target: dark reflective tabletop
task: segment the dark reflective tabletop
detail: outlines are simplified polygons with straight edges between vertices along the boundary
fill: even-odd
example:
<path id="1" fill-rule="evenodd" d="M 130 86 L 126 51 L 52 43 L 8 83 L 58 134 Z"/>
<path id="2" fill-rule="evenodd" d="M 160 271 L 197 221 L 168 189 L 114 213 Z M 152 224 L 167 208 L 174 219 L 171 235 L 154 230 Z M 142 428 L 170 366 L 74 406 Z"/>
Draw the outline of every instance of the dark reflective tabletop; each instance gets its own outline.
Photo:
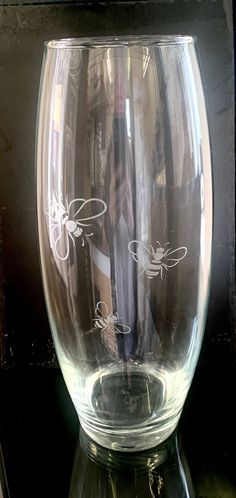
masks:
<path id="1" fill-rule="evenodd" d="M 190 477 L 186 459 L 179 447 L 177 435 L 173 434 L 167 441 L 159 446 L 147 451 L 136 453 L 121 453 L 113 451 L 100 447 L 87 437 L 85 433 L 81 430 L 75 458 L 70 486 L 69 498 L 80 498 L 84 497 L 109 498 L 115 497 L 152 498 L 161 496 L 170 498 L 174 496 L 181 498 L 185 498 L 194 496 Z"/>
<path id="2" fill-rule="evenodd" d="M 153 498 L 163 497 L 174 498 L 194 497 L 199 498 L 236 498 L 235 451 L 235 430 L 236 410 L 234 403 L 234 380 L 236 376 L 236 368 L 232 362 L 220 369 L 218 365 L 197 368 L 192 386 L 186 402 L 177 433 L 175 433 L 162 445 L 140 453 L 120 453 L 104 449 L 96 444 L 80 430 L 77 417 L 59 370 L 51 370 L 33 369 L 0 371 L 1 406 L 0 411 L 0 423 L 2 454 L 0 461 L 0 476 L 1 482 L 0 497 L 8 498 L 7 482 L 11 498 L 27 497 L 34 498 Z"/>

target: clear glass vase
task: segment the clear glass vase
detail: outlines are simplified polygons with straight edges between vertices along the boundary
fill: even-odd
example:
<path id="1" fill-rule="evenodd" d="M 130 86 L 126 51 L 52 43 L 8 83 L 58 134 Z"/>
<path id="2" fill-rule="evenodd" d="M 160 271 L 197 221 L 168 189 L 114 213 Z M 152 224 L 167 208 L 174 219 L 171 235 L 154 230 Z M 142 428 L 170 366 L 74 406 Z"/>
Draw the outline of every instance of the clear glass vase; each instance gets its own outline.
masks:
<path id="1" fill-rule="evenodd" d="M 157 445 L 167 438 L 176 427 L 195 369 L 203 336 L 209 289 L 212 228 L 212 196 L 211 163 L 207 122 L 204 98 L 193 38 L 186 36 L 153 36 L 147 37 L 69 39 L 48 42 L 45 46 L 39 101 L 37 140 L 37 177 L 38 221 L 42 274 L 49 319 L 60 367 L 83 428 L 100 445 L 118 450 L 137 451 Z"/>

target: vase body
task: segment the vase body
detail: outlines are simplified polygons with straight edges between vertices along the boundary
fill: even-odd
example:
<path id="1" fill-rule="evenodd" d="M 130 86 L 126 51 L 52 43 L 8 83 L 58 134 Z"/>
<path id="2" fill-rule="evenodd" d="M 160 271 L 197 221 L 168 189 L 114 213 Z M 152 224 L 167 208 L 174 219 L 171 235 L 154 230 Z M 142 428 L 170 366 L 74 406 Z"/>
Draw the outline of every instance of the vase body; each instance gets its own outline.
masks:
<path id="1" fill-rule="evenodd" d="M 212 227 L 212 189 L 210 152 L 205 105 L 200 75 L 192 37 L 158 37 L 75 39 L 53 41 L 46 44 L 40 89 L 37 136 L 37 193 L 39 240 L 44 291 L 53 338 L 61 370 L 84 430 L 101 445 L 118 450 L 135 451 L 152 447 L 166 439 L 176 427 L 195 369 L 203 337 L 209 289 Z"/>

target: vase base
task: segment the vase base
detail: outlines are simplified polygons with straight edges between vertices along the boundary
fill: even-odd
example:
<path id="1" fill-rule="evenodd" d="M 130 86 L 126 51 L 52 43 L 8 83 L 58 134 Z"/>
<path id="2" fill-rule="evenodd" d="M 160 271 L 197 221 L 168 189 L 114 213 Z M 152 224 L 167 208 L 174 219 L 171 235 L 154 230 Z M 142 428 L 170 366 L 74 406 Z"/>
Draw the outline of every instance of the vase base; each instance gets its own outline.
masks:
<path id="1" fill-rule="evenodd" d="M 134 452 L 145 451 L 162 443 L 172 434 L 176 427 L 180 416 L 179 413 L 174 419 L 172 418 L 165 423 L 155 424 L 145 427 L 119 430 L 113 430 L 110 428 L 107 430 L 95 427 L 90 423 L 80 418 L 81 426 L 88 436 L 98 444 L 108 449 L 123 452 Z"/>

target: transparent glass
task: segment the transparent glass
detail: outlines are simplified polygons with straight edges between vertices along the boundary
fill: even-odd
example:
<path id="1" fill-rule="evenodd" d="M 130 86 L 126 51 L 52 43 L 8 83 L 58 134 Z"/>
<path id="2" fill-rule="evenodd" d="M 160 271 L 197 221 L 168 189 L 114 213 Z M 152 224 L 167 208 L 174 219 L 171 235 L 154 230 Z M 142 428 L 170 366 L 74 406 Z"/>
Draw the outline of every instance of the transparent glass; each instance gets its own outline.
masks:
<path id="1" fill-rule="evenodd" d="M 37 174 L 38 224 L 43 281 L 50 325 L 61 370 L 84 430 L 100 445 L 118 450 L 135 451 L 155 446 L 167 438 L 176 427 L 193 376 L 203 337 L 209 287 L 212 227 L 212 194 L 211 165 L 208 130 L 203 92 L 193 38 L 181 36 L 74 39 L 52 41 L 46 44 L 40 90 L 37 137 Z"/>

